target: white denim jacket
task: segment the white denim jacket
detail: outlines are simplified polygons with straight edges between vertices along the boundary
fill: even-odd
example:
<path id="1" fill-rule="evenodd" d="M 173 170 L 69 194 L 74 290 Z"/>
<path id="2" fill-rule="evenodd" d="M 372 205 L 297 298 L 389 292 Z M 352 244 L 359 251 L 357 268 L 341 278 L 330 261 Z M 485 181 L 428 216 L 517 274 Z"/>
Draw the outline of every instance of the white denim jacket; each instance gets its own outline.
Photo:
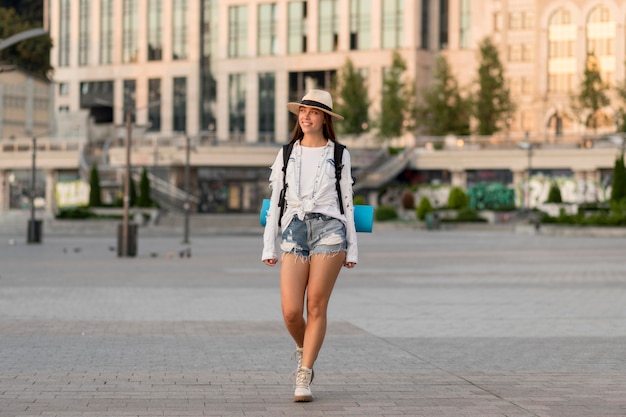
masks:
<path id="1" fill-rule="evenodd" d="M 278 258 L 276 248 L 276 238 L 280 232 L 284 231 L 290 223 L 296 214 L 302 220 L 306 213 L 298 195 L 296 186 L 298 166 L 300 166 L 301 150 L 300 141 L 296 141 L 293 147 L 288 164 L 285 178 L 287 186 L 285 195 L 286 205 L 281 221 L 282 230 L 278 224 L 280 209 L 278 205 L 280 194 L 283 187 L 283 149 L 281 148 L 271 168 L 270 180 L 271 198 L 270 207 L 267 212 L 266 224 L 264 232 L 262 260 Z M 336 180 L 334 162 L 334 141 L 328 140 L 327 165 L 321 170 L 319 188 L 317 192 L 313 207 L 309 212 L 321 213 L 340 220 L 345 224 L 346 228 L 347 251 L 346 262 L 358 263 L 358 250 L 354 217 L 353 197 L 351 169 L 351 160 L 348 150 L 344 149 L 342 158 L 343 168 L 340 184 L 345 214 L 341 215 L 336 188 Z"/>

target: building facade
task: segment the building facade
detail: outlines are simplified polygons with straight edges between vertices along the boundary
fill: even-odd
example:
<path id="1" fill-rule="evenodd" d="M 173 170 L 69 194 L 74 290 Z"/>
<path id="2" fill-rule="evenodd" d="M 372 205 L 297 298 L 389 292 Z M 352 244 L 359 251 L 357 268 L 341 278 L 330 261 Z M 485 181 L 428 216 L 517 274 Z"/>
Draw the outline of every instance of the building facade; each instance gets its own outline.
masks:
<path id="1" fill-rule="evenodd" d="M 330 88 L 334 74 L 349 57 L 367 80 L 374 115 L 381 97 L 383 72 L 391 63 L 392 51 L 399 51 L 408 64 L 407 75 L 415 80 L 418 91 L 431 80 L 435 55 L 445 54 L 462 86 L 469 86 L 476 77 L 478 43 L 489 35 L 498 46 L 508 82 L 517 109 L 507 123 L 509 133 L 542 136 L 582 133 L 581 123 L 571 109 L 570 96 L 579 87 L 589 52 L 596 56 L 604 80 L 612 85 L 624 81 L 626 2 L 614 0 L 529 1 L 525 0 L 218 0 L 48 0 L 50 31 L 55 46 L 51 58 L 55 71 L 56 101 L 59 112 L 90 108 L 97 121 L 122 123 L 125 109 L 132 111 L 135 122 L 149 126 L 148 130 L 165 136 L 180 131 L 214 137 L 218 141 L 257 142 L 285 141 L 290 129 L 289 114 L 284 110 L 287 102 L 301 97 L 309 87 Z"/>
<path id="2" fill-rule="evenodd" d="M 54 110 L 59 120 L 73 120 L 72 114 L 87 113 L 95 125 L 121 126 L 129 115 L 140 135 L 133 144 L 150 143 L 145 149 L 133 149 L 133 165 L 147 165 L 167 181 L 182 188 L 184 156 L 179 145 L 168 146 L 187 134 L 196 145 L 249 146 L 236 166 L 229 158 L 202 158 L 211 152 L 199 149 L 191 154 L 192 192 L 206 201 L 206 211 L 254 210 L 267 178 L 267 166 L 273 150 L 259 152 L 260 146 L 283 143 L 288 139 L 294 119 L 285 109 L 288 102 L 300 99 L 310 87 L 331 89 L 335 75 L 349 57 L 366 80 L 372 106 L 371 117 L 379 112 L 384 73 L 391 65 L 394 52 L 399 52 L 407 64 L 407 77 L 414 79 L 417 92 L 432 81 L 435 58 L 442 53 L 448 60 L 459 83 L 469 93 L 477 75 L 479 43 L 489 36 L 498 48 L 516 110 L 507 121 L 502 137 L 555 144 L 559 139 L 614 131 L 614 116 L 620 103 L 614 90 L 609 91 L 613 104 L 601 110 L 599 128 L 590 133 L 584 126 L 585 114 L 572 110 L 571 97 L 580 86 L 588 55 L 592 52 L 604 80 L 614 87 L 624 81 L 626 0 L 184 0 L 46 0 L 46 26 L 53 40 L 51 63 L 54 68 Z M 464 172 L 432 157 L 427 147 L 410 166 L 422 178 L 442 179 L 461 186 L 489 177 L 515 184 L 524 180 L 524 170 L 507 168 L 520 162 L 498 161 L 497 169 L 490 165 L 487 149 L 472 161 L 484 161 L 484 166 L 473 165 Z M 597 159 L 581 168 L 564 161 L 554 166 L 541 166 L 542 171 L 563 172 L 595 179 L 612 166 L 613 160 Z M 119 132 L 109 142 L 109 161 L 123 161 Z M 355 141 L 349 144 L 353 149 L 366 141 Z M 413 143 L 429 145 L 418 137 Z M 157 145 L 160 140 L 170 141 L 167 146 Z"/>

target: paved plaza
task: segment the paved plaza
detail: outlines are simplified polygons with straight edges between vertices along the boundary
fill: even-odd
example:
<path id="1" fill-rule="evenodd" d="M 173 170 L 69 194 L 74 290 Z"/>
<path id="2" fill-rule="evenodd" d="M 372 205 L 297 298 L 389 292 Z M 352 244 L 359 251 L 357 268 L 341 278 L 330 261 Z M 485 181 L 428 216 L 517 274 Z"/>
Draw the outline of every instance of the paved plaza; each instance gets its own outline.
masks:
<path id="1" fill-rule="evenodd" d="M 313 403 L 292 403 L 293 344 L 283 326 L 280 312 L 277 270 L 261 264 L 261 232 L 212 234 L 192 229 L 189 258 L 179 235 L 140 232 L 137 258 L 116 258 L 114 236 L 80 236 L 44 235 L 42 245 L 25 245 L 23 234 L 0 233 L 0 417 L 53 416 L 234 416 L 238 417 L 291 416 L 618 417 L 626 414 L 626 239 L 613 237 L 567 237 L 516 234 L 505 230 L 377 230 L 372 234 L 360 234 L 360 264 L 353 270 L 343 270 L 331 300 L 328 335 L 316 365 Z"/>

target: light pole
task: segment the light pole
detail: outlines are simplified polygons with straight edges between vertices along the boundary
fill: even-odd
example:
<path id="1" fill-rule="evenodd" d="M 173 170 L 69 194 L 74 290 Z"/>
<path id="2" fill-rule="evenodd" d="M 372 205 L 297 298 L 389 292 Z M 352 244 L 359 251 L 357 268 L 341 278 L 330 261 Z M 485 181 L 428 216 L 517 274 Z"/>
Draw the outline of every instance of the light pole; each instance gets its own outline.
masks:
<path id="1" fill-rule="evenodd" d="M 31 179 L 31 186 L 29 198 L 30 202 L 30 218 L 27 231 L 27 243 L 41 243 L 41 222 L 35 219 L 35 206 L 34 202 L 35 198 L 36 178 L 36 137 L 32 137 L 32 156 Z"/>
<path id="2" fill-rule="evenodd" d="M 188 134 L 185 137 L 186 142 L 186 146 L 185 153 L 186 153 L 185 160 L 184 183 L 185 189 L 185 197 L 184 208 L 185 212 L 184 235 L 183 244 L 189 244 L 189 225 L 190 217 L 190 200 L 189 196 L 190 188 L 190 138 Z"/>
<path id="3" fill-rule="evenodd" d="M 131 235 L 130 230 L 129 212 L 130 208 L 130 192 L 131 170 L 131 154 L 132 132 L 133 125 L 132 121 L 132 117 L 138 110 L 162 105 L 160 101 L 149 102 L 145 107 L 131 109 L 126 107 L 123 109 L 125 120 L 124 126 L 126 130 L 125 139 L 125 174 L 123 190 L 123 212 L 121 230 L 118 229 L 118 257 L 124 257 L 135 256 L 136 248 L 136 242 L 137 238 L 136 229 L 133 229 L 132 240 L 133 243 L 131 252 L 129 243 Z M 93 102 L 101 105 L 113 107 L 113 103 L 97 98 Z"/>
<path id="4" fill-rule="evenodd" d="M 123 216 L 120 247 L 121 246 L 120 256 L 125 257 L 129 257 L 128 237 L 129 239 L 129 218 L 130 196 L 130 164 L 131 146 L 132 124 L 131 113 L 130 109 L 125 111 L 126 125 L 125 154 L 125 178 L 124 185 L 123 208 Z"/>
<path id="5" fill-rule="evenodd" d="M 33 28 L 35 29 L 30 29 L 13 35 L 6 39 L 0 40 L 0 51 L 8 47 L 20 42 L 31 38 L 40 36 L 48 34 L 48 32 L 41 28 Z"/>

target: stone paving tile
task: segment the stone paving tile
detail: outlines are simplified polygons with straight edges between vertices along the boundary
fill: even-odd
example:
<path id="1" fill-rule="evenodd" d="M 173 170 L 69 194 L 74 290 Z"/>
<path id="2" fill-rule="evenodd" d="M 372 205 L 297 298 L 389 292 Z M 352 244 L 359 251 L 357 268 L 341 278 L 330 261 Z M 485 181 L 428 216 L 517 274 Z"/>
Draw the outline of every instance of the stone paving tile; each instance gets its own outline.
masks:
<path id="1" fill-rule="evenodd" d="M 70 238 L 46 237 L 43 245 L 0 246 L 0 417 L 141 416 L 289 416 L 626 417 L 626 310 L 626 265 L 623 254 L 623 239 L 519 236 L 506 233 L 383 231 L 359 239 L 363 259 L 357 268 L 342 273 L 331 302 L 329 333 L 317 364 L 313 404 L 291 403 L 293 363 L 288 359 L 293 346 L 281 322 L 276 270 L 259 265 L 259 236 L 193 238 L 193 259 L 164 256 L 180 247 L 180 239 L 169 237 L 142 238 L 137 259 L 117 259 L 109 249 L 112 239 L 77 236 Z"/>

